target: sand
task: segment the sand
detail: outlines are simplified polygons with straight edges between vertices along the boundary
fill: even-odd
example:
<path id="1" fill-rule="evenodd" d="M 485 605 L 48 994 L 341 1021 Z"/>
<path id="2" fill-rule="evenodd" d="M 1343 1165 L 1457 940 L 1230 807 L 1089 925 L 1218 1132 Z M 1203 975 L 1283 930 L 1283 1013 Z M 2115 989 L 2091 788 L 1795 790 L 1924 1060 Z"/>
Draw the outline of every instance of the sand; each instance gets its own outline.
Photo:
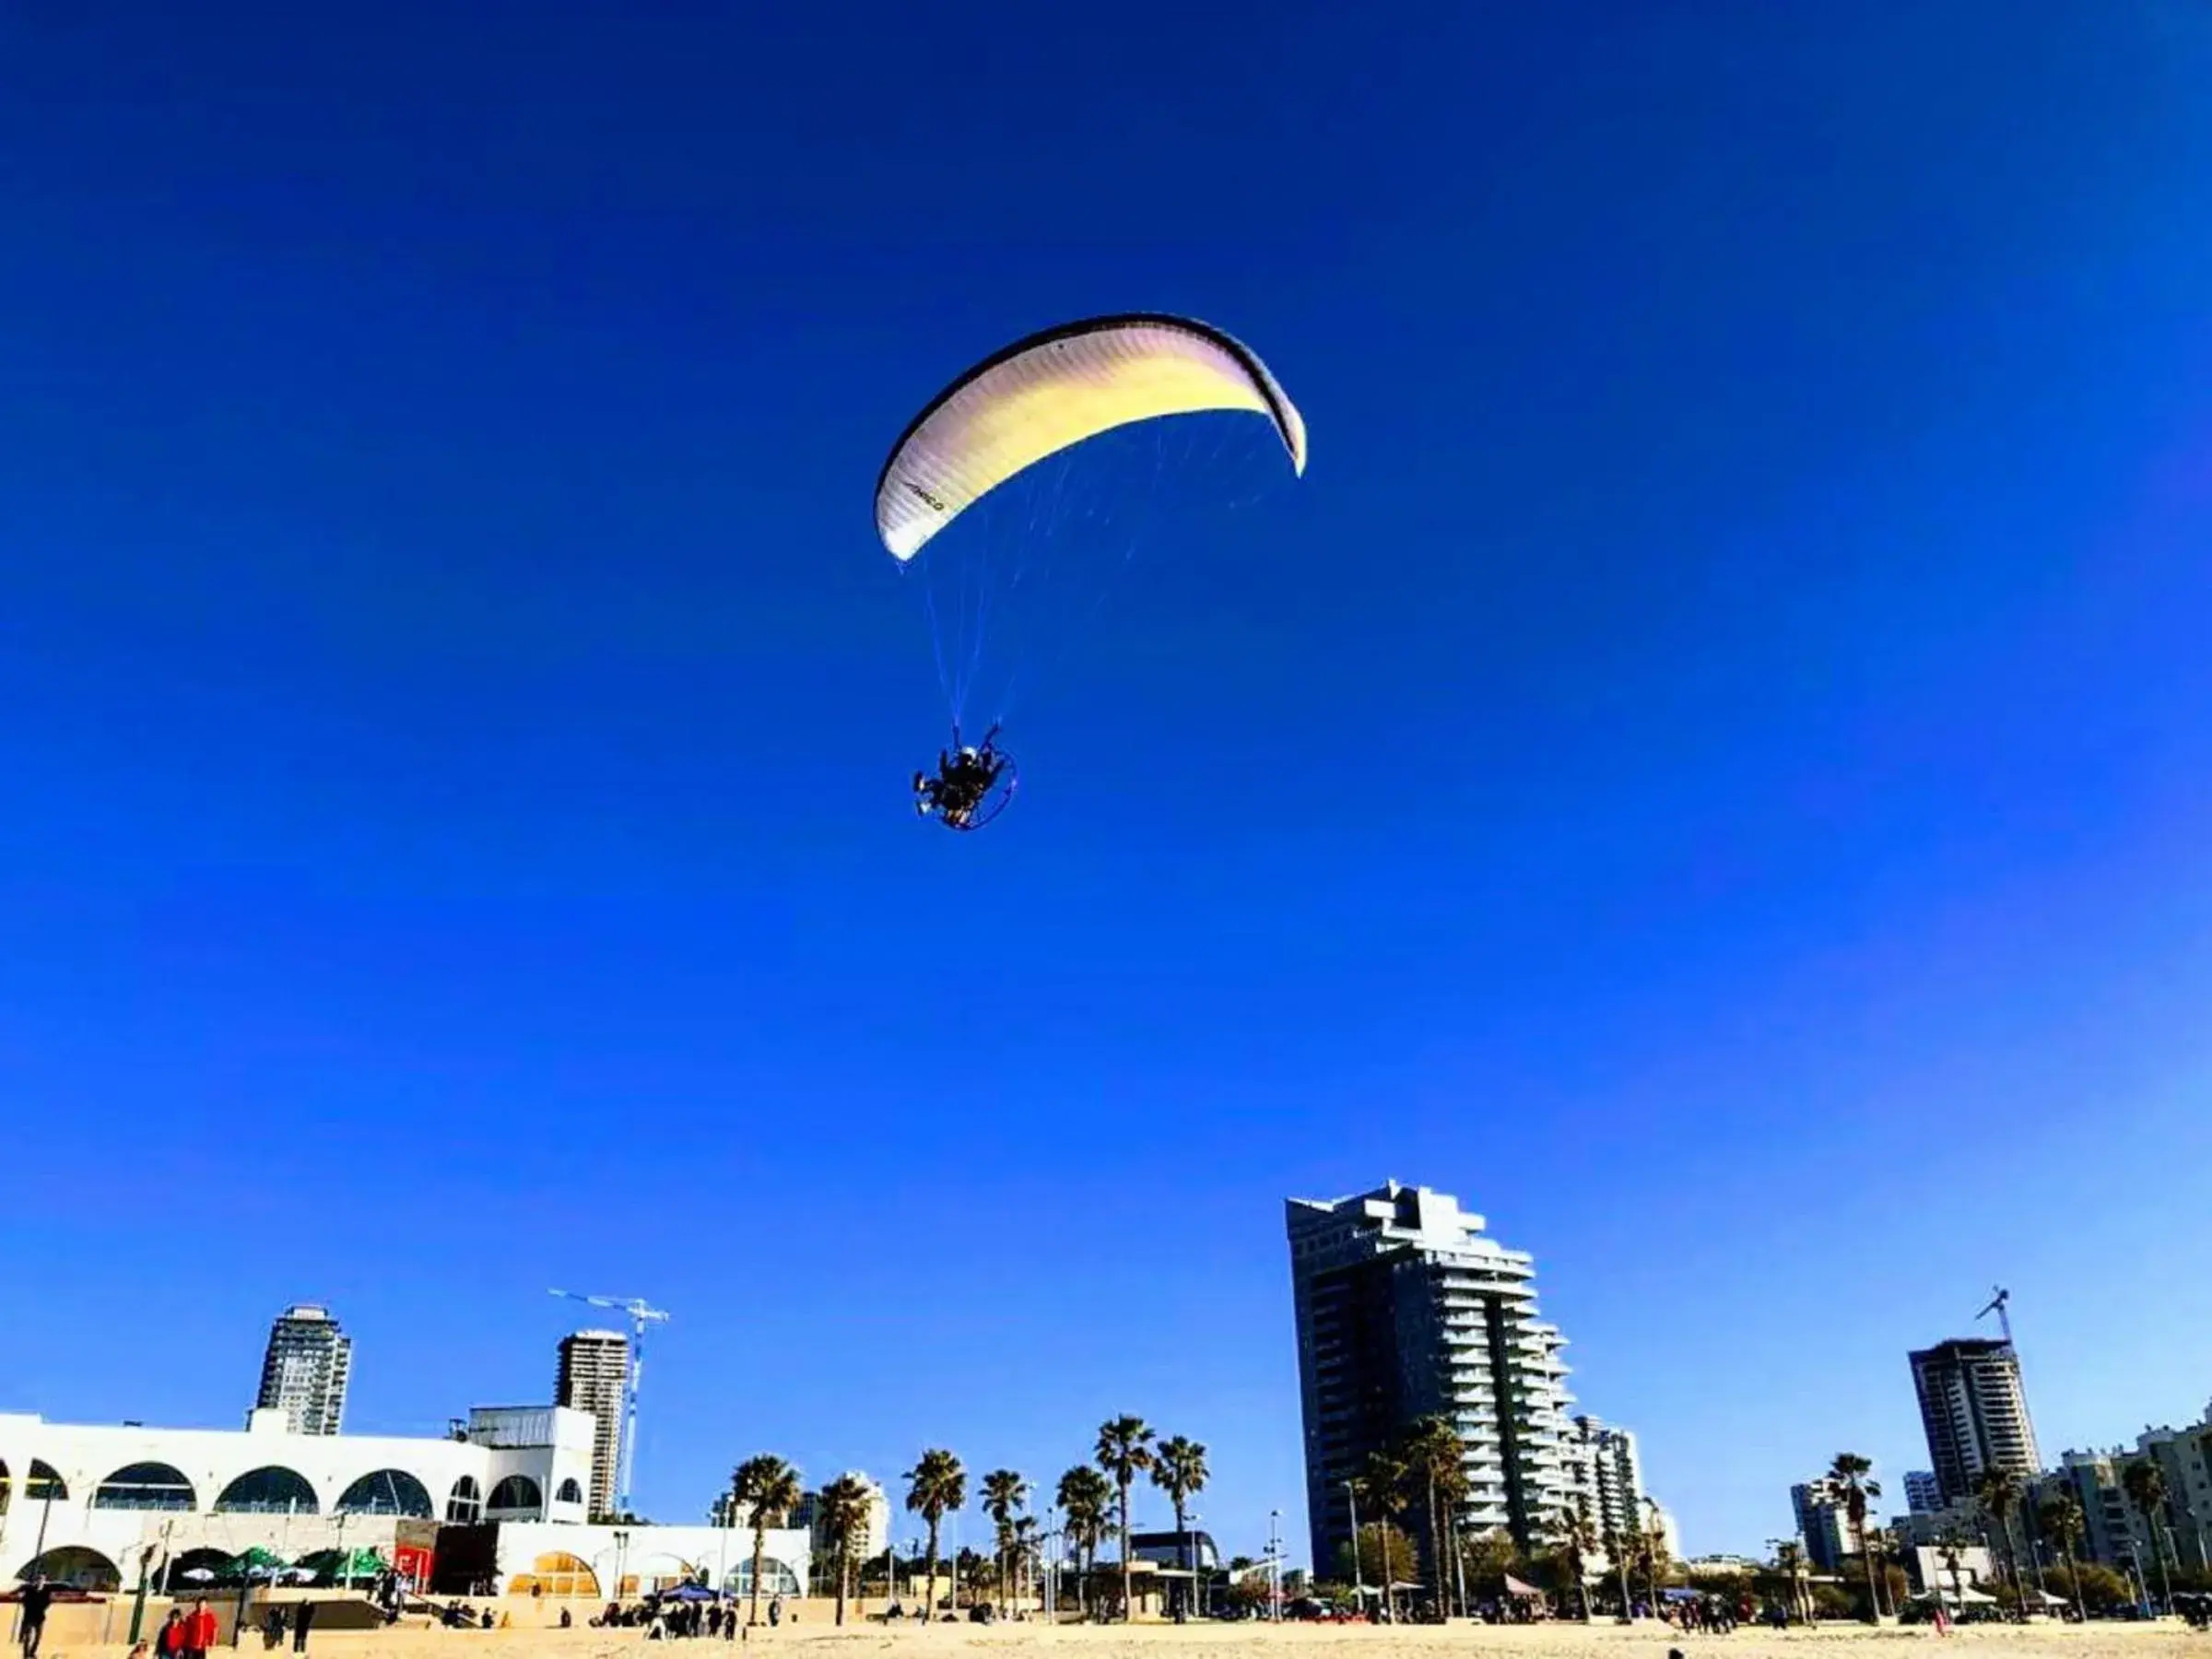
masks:
<path id="1" fill-rule="evenodd" d="M 800 1624 L 757 1631 L 745 1642 L 646 1642 L 642 1632 L 519 1628 L 486 1632 L 415 1628 L 356 1632 L 316 1632 L 312 1650 L 323 1659 L 856 1659 L 905 1653 L 929 1659 L 999 1659 L 1030 1650 L 1069 1659 L 1262 1659 L 1279 1653 L 1300 1659 L 1394 1659 L 1402 1655 L 1556 1659 L 1664 1659 L 1675 1648 L 1689 1659 L 1756 1659 L 1768 1655 L 1845 1654 L 1854 1648 L 1876 1659 L 1922 1643 L 1928 1657 L 2064 1654 L 2069 1659 L 2159 1659 L 2191 1653 L 2212 1659 L 2212 1640 L 2171 1620 L 2155 1625 L 2040 1623 L 2026 1628 L 1976 1627 L 1940 1638 L 1925 1627 L 1871 1629 L 1840 1624 L 1779 1633 L 1745 1629 L 1726 1637 L 1683 1636 L 1649 1621 L 1626 1630 L 1615 1625 L 1396 1627 L 1233 1624 L 1115 1627 L 830 1625 L 827 1607 L 810 1603 Z M 50 1641 L 43 1659 L 112 1659 L 124 1649 Z M 263 1653 L 258 1638 L 216 1655 Z"/>

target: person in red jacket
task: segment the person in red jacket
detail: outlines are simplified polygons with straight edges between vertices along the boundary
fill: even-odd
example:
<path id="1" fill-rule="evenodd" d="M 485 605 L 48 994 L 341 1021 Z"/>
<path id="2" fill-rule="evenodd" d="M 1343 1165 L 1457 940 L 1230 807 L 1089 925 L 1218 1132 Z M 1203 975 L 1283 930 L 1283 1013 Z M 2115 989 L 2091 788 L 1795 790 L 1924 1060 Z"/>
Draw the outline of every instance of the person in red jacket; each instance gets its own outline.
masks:
<path id="1" fill-rule="evenodd" d="M 154 1649 L 157 1659 L 182 1659 L 185 1615 L 182 1608 L 172 1606 L 158 1634 Z"/>
<path id="2" fill-rule="evenodd" d="M 182 1650 L 184 1659 L 206 1659 L 209 1651 L 218 1644 L 218 1619 L 204 1598 L 195 1602 L 193 1612 L 186 1617 Z"/>

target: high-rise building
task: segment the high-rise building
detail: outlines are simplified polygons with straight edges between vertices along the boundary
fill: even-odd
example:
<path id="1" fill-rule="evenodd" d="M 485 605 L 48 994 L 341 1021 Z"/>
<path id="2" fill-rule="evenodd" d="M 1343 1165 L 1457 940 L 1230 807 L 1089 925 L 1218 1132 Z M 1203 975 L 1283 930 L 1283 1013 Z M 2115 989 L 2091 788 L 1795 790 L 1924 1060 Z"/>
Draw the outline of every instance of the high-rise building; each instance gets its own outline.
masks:
<path id="1" fill-rule="evenodd" d="M 860 1532 L 851 1543 L 851 1555 L 856 1562 L 882 1553 L 889 1537 L 891 1512 L 888 1498 L 883 1487 L 860 1471 L 848 1471 L 848 1477 L 858 1481 L 867 1493 L 866 1515 Z M 836 1547 L 824 1529 L 821 1489 L 805 1491 L 786 1524 L 794 1528 L 804 1527 L 808 1531 L 813 1550 L 826 1560 L 834 1555 Z"/>
<path id="2" fill-rule="evenodd" d="M 1636 1439 L 1630 1430 L 1607 1425 L 1592 1416 L 1573 1417 L 1565 1439 L 1563 1462 L 1571 1500 L 1598 1539 L 1630 1536 L 1645 1530 L 1644 1491 Z"/>
<path id="3" fill-rule="evenodd" d="M 302 1304 L 288 1308 L 271 1325 L 255 1408 L 281 1410 L 288 1432 L 310 1435 L 337 1435 L 341 1429 L 350 1373 L 351 1342 L 325 1307 Z"/>
<path id="4" fill-rule="evenodd" d="M 1791 1494 L 1797 1532 L 1803 1542 L 1807 1561 L 1817 1570 L 1831 1572 L 1838 1571 L 1846 1556 L 1857 1552 L 1859 1543 L 1850 1521 L 1847 1492 L 1841 1484 L 1823 1476 L 1812 1481 L 1792 1486 Z"/>
<path id="5" fill-rule="evenodd" d="M 1486 1237 L 1483 1218 L 1462 1211 L 1452 1196 L 1392 1182 L 1365 1194 L 1331 1201 L 1289 1200 L 1287 1212 L 1300 1358 L 1311 1547 L 1315 1572 L 1328 1576 L 1351 1533 L 1347 1488 L 1370 1458 L 1423 1416 L 1441 1415 L 1453 1423 L 1464 1443 L 1468 1491 L 1460 1505 L 1460 1522 L 1473 1529 L 1505 1528 L 1524 1549 L 1534 1547 L 1571 1502 L 1564 1453 L 1568 1395 L 1559 1331 L 1538 1319 L 1532 1257 Z"/>
<path id="6" fill-rule="evenodd" d="M 555 1404 L 594 1414 L 595 1420 L 588 1508 L 593 1517 L 614 1514 L 618 1496 L 625 1429 L 623 1406 L 630 1362 L 629 1341 L 621 1332 L 598 1329 L 575 1332 L 559 1342 Z"/>
<path id="7" fill-rule="evenodd" d="M 2027 1480 L 2040 1474 L 2041 1460 L 2023 1391 L 2017 1354 L 2007 1339 L 1952 1339 L 1910 1356 L 1941 1508 L 1971 1498 L 1980 1477 L 1985 1469 L 2005 1468 Z"/>
<path id="8" fill-rule="evenodd" d="M 1944 1507 L 1940 1488 L 1933 1471 L 1909 1471 L 1902 1477 L 1908 1512 L 1916 1514 L 1932 1513 Z"/>

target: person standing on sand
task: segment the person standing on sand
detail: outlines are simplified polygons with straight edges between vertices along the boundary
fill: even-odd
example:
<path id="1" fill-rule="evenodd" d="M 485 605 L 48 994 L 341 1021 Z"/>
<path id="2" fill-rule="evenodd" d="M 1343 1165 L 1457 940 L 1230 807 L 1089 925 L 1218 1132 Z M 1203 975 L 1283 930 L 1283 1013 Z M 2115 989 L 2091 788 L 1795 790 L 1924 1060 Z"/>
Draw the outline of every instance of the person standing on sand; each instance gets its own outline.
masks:
<path id="1" fill-rule="evenodd" d="M 44 1625 L 53 1597 L 43 1573 L 35 1574 L 20 1594 L 20 1611 L 18 1636 L 25 1659 L 36 1659 L 42 1640 Z"/>
<path id="2" fill-rule="evenodd" d="M 303 1599 L 294 1607 L 292 1626 L 292 1652 L 303 1653 L 308 1651 L 310 1630 L 315 1617 L 317 1605 L 312 1599 Z"/>
<path id="3" fill-rule="evenodd" d="M 182 1653 L 185 1659 L 205 1659 L 217 1641 L 218 1619 L 204 1597 L 195 1601 L 193 1612 L 185 1618 Z"/>

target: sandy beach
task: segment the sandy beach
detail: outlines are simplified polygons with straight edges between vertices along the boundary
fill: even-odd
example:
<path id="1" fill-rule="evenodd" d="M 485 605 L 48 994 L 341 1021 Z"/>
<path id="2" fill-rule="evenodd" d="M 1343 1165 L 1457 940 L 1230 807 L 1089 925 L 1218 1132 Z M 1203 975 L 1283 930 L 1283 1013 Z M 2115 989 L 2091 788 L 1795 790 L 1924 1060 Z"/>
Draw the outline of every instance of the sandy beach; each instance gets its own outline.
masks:
<path id="1" fill-rule="evenodd" d="M 517 1628 L 486 1632 L 430 1629 L 316 1633 L 312 1652 L 337 1659 L 463 1659 L 461 1649 L 512 1659 L 541 1653 L 566 1659 L 712 1658 L 716 1650 L 747 1652 L 889 1653 L 899 1650 L 952 1659 L 1048 1649 L 1074 1659 L 1259 1659 L 1282 1652 L 1306 1659 L 1360 1659 L 1364 1655 L 1531 1655 L 1533 1659 L 1663 1659 L 1675 1648 L 1689 1659 L 1736 1658 L 1860 1648 L 1877 1653 L 1915 1644 L 1940 1645 L 1945 1653 L 2067 1655 L 2069 1659 L 2156 1659 L 2157 1654 L 2212 1653 L 2212 1638 L 2192 1633 L 2176 1620 L 2152 1626 L 2109 1623 L 1970 1629 L 1941 1638 L 1924 1627 L 1872 1629 L 1841 1624 L 1780 1633 L 1746 1629 L 1725 1637 L 1686 1637 L 1650 1622 L 1629 1628 L 1566 1622 L 1529 1627 L 1397 1627 L 1240 1624 L 1116 1627 L 1017 1625 L 996 1627 L 852 1624 L 839 1630 L 810 1607 L 800 1624 L 756 1631 L 746 1642 L 651 1643 L 639 1632 Z M 124 1648 L 50 1641 L 43 1659 L 121 1655 Z M 264 1651 L 251 1640 L 234 1653 L 248 1656 Z"/>

